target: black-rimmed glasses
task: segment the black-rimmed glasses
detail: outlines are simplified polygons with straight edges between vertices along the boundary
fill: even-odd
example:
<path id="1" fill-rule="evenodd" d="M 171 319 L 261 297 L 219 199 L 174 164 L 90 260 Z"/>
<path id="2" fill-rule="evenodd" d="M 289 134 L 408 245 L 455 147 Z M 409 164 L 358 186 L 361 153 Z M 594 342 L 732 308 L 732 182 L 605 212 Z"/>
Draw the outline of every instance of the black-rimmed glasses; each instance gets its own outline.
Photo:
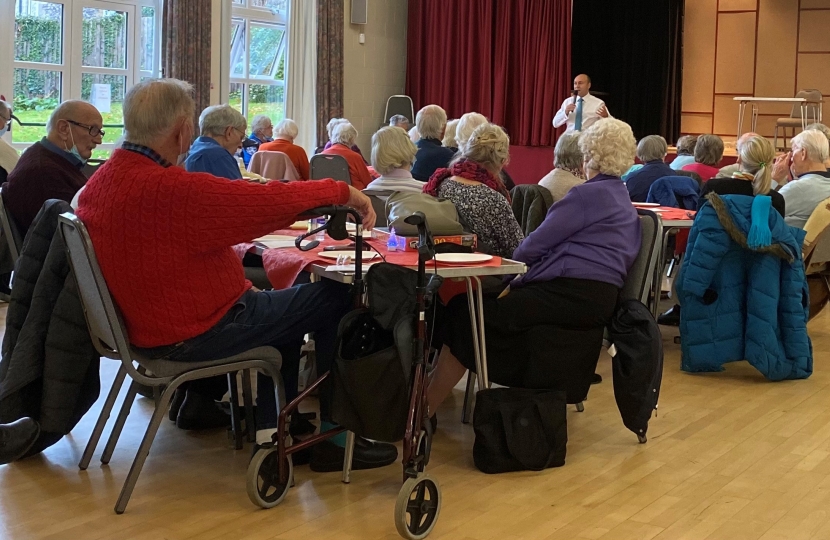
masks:
<path id="1" fill-rule="evenodd" d="M 70 124 L 78 126 L 88 130 L 90 136 L 95 137 L 99 136 L 104 137 L 105 135 L 105 131 L 101 129 L 96 126 L 84 124 L 71 120 L 67 120 Z"/>

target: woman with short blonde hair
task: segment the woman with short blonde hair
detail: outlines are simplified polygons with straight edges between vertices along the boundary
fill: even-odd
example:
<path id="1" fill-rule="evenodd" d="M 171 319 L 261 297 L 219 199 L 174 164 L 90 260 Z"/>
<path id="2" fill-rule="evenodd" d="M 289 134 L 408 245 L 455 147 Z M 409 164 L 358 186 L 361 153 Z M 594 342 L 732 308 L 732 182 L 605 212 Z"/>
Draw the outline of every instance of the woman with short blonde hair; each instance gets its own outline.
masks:
<path id="1" fill-rule="evenodd" d="M 478 127 L 488 122 L 487 118 L 482 114 L 475 112 L 468 112 L 461 116 L 456 127 L 456 132 L 455 136 L 457 145 L 459 149 L 463 146 L 475 130 Z"/>
<path id="2" fill-rule="evenodd" d="M 512 211 L 508 192 L 499 178 L 499 174 L 509 158 L 509 138 L 502 128 L 493 124 L 487 123 L 478 127 L 460 150 L 459 157 L 449 168 L 437 170 L 424 188 L 423 192 L 453 201 L 461 218 L 477 236 L 480 249 L 505 257 L 510 257 L 524 235 Z"/>
<path id="3" fill-rule="evenodd" d="M 623 121 L 610 118 L 597 121 L 580 136 L 579 145 L 583 154 L 585 172 L 589 179 L 598 174 L 602 174 L 619 178 L 629 169 L 634 162 L 637 146 L 631 127 Z"/>
<path id="4" fill-rule="evenodd" d="M 365 190 L 370 191 L 390 191 L 421 192 L 424 184 L 414 179 L 410 173 L 417 149 L 405 131 L 397 127 L 387 126 L 382 128 L 372 136 L 371 162 L 374 169 L 381 176 L 368 184 Z"/>

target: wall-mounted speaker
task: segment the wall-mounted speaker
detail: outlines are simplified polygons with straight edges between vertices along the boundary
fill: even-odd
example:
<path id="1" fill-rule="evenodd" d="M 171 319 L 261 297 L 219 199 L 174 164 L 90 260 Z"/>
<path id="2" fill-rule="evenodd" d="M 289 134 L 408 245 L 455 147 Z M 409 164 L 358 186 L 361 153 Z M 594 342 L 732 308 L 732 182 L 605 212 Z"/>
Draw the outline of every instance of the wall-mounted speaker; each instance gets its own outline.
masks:
<path id="1" fill-rule="evenodd" d="M 368 0 L 351 0 L 351 24 L 367 24 L 368 16 Z"/>

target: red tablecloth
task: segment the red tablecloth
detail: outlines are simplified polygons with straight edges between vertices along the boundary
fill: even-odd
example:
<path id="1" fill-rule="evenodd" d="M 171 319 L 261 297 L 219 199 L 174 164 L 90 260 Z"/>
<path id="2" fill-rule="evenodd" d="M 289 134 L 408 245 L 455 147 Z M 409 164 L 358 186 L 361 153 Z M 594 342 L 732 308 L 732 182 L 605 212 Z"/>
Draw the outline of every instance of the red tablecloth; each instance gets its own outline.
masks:
<path id="1" fill-rule="evenodd" d="M 326 236 L 319 246 L 310 251 L 304 252 L 294 248 L 266 249 L 262 252 L 263 266 L 270 282 L 275 289 L 284 289 L 292 286 L 298 275 L 304 270 L 315 264 L 326 265 L 335 265 L 335 260 L 318 256 L 326 246 L 337 245 L 349 245 L 350 240 L 336 241 Z M 404 266 L 417 266 L 419 255 L 415 252 L 389 252 L 383 242 L 374 239 L 364 238 L 364 242 L 377 249 L 389 263 Z M 240 257 L 255 247 L 253 243 L 244 243 L 235 246 L 235 250 Z M 501 257 L 494 257 L 490 261 L 474 266 L 489 267 L 497 267 L 501 265 Z M 303 231 L 288 229 L 273 232 L 273 234 L 299 236 Z"/>

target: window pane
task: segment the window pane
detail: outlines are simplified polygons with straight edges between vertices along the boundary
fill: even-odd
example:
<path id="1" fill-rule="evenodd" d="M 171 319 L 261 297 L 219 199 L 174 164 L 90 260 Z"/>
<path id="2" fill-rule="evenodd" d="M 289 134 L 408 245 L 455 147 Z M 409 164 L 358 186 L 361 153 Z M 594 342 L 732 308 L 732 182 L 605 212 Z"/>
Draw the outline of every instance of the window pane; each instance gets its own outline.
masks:
<path id="1" fill-rule="evenodd" d="M 265 8 L 270 10 L 274 13 L 287 13 L 287 8 L 288 0 L 251 0 L 251 7 L 261 8 Z"/>
<path id="2" fill-rule="evenodd" d="M 83 8 L 83 38 L 82 66 L 125 69 L 127 52 L 127 13 L 118 11 L 90 8 Z"/>
<path id="3" fill-rule="evenodd" d="M 155 71 L 154 67 L 156 42 L 155 37 L 156 24 L 155 17 L 155 8 L 145 6 L 141 8 L 141 39 L 139 55 L 140 55 L 140 70 L 145 71 Z"/>
<path id="4" fill-rule="evenodd" d="M 14 72 L 14 86 L 13 105 L 14 113 L 22 123 L 38 124 L 33 126 L 19 126 L 14 123 L 12 131 L 12 142 L 36 142 L 44 136 L 46 122 L 53 111 L 59 103 L 61 98 L 61 73 L 57 71 L 31 70 L 16 68 Z"/>
<path id="5" fill-rule="evenodd" d="M 248 118 L 252 118 L 257 115 L 264 114 L 268 116 L 276 123 L 284 118 L 284 106 L 285 98 L 284 87 L 280 85 L 250 85 L 250 102 L 248 105 Z"/>
<path id="6" fill-rule="evenodd" d="M 240 83 L 231 83 L 230 86 L 229 101 L 229 105 L 240 111 L 243 115 L 244 113 L 243 105 L 244 87 L 245 85 Z"/>
<path id="7" fill-rule="evenodd" d="M 237 76 L 241 77 L 245 75 L 244 67 L 245 69 L 246 29 L 246 20 L 242 19 L 232 19 L 231 48 L 231 72 L 232 76 Z"/>
<path id="8" fill-rule="evenodd" d="M 17 0 L 15 23 L 15 60 L 56 64 L 62 64 L 62 39 L 63 5 L 54 3 L 26 0 Z"/>
<path id="9" fill-rule="evenodd" d="M 123 129 L 119 127 L 110 127 L 114 125 L 123 125 L 123 118 L 122 105 L 124 97 L 127 77 L 123 76 L 82 73 L 82 80 L 81 99 L 88 101 L 98 108 L 102 115 L 106 134 L 102 142 L 113 143 L 120 139 Z M 109 104 L 101 100 L 100 89 L 92 85 L 104 85 L 109 86 L 110 98 Z"/>
<path id="10" fill-rule="evenodd" d="M 273 78 L 276 72 L 277 56 L 283 49 L 282 44 L 284 33 L 284 29 L 277 26 L 253 24 L 251 28 L 250 62 L 249 73 L 249 77 L 264 77 Z"/>
<path id="11" fill-rule="evenodd" d="M 244 0 L 233 0 L 233 4 L 235 5 L 244 6 Z"/>

